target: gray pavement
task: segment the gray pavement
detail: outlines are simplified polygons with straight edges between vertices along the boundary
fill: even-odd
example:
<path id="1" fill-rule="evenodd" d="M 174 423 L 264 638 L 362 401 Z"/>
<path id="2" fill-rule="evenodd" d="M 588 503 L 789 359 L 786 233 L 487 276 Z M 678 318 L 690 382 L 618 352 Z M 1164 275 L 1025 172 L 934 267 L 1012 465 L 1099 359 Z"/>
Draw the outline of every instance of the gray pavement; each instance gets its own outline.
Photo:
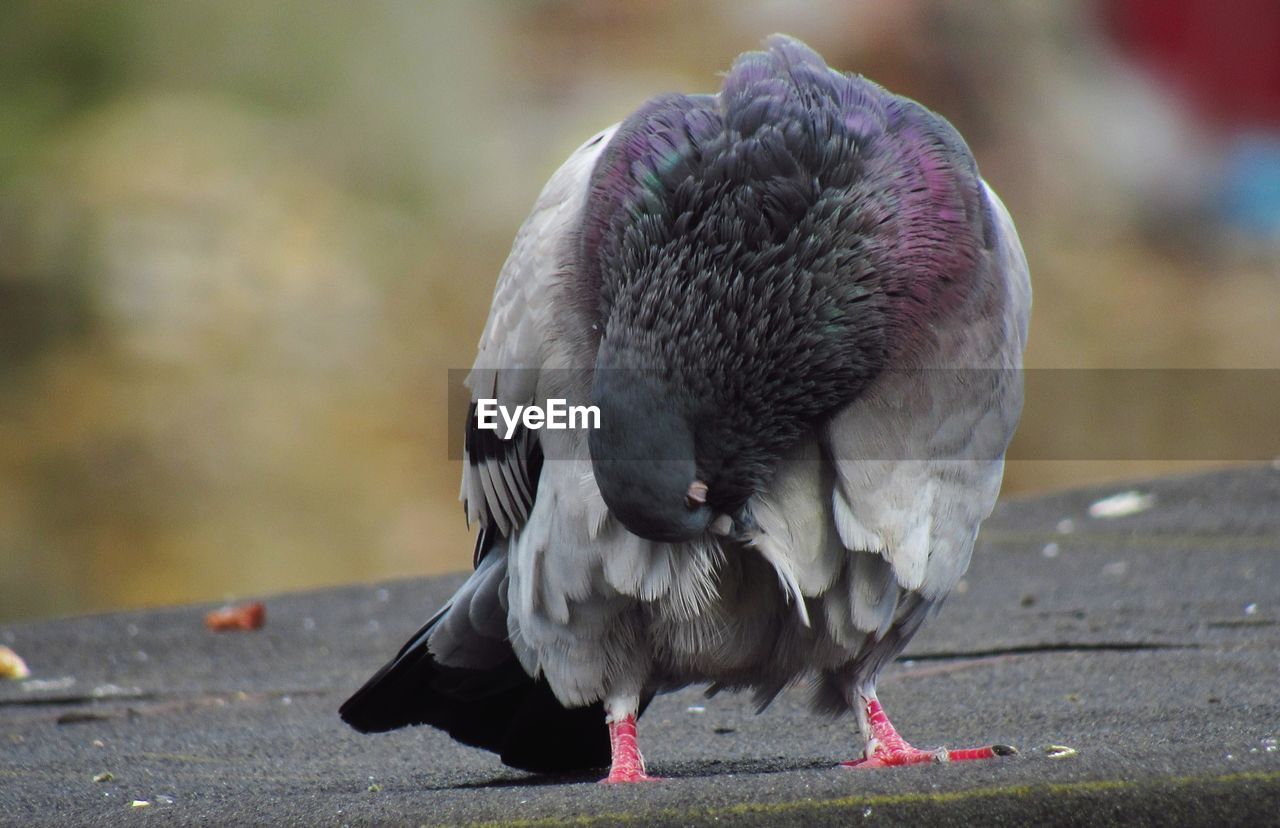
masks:
<path id="1" fill-rule="evenodd" d="M 759 716 L 744 696 L 703 697 L 695 688 L 657 699 L 641 722 L 640 736 L 651 769 L 667 780 L 645 786 L 599 787 L 593 777 L 539 778 L 505 768 L 492 755 L 458 745 L 425 727 L 365 737 L 342 726 L 335 709 L 451 593 L 460 576 L 267 597 L 267 625 L 255 633 L 210 633 L 202 624 L 207 605 L 2 626 L 0 639 L 26 658 L 35 675 L 27 682 L 0 682 L 0 823 L 45 825 L 190 824 L 614 824 L 969 824 L 1276 824 L 1280 819 L 1280 480 L 1280 470 L 1253 468 L 1005 502 L 985 528 L 964 586 L 881 679 L 880 698 L 903 734 L 919 746 L 1015 744 L 1022 754 L 993 762 L 863 771 L 833 767 L 859 749 L 853 721 L 810 716 L 798 689 Z M 1089 505 L 1129 488 L 1155 497 L 1146 511 L 1114 518 L 1089 517 Z M 1049 759 L 1042 747 L 1068 745 L 1076 755 Z"/>

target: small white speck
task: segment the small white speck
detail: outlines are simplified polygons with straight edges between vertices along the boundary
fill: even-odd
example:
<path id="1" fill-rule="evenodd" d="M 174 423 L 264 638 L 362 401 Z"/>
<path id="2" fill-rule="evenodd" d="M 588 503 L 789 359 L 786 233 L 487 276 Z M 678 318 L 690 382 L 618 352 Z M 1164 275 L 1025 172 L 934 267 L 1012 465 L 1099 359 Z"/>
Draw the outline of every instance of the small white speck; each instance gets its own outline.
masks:
<path id="1" fill-rule="evenodd" d="M 291 696 L 286 695 L 281 697 L 281 701 L 282 705 L 292 705 L 292 700 Z"/>
<path id="2" fill-rule="evenodd" d="M 126 626 L 126 632 L 128 636 L 133 637 L 137 636 L 139 632 L 139 629 L 136 624 L 131 623 Z"/>
<path id="3" fill-rule="evenodd" d="M 1070 518 L 1063 518 L 1056 524 L 1056 531 L 1060 534 L 1071 534 L 1074 530 L 1074 521 Z"/>
<path id="4" fill-rule="evenodd" d="M 1096 518 L 1110 519 L 1132 515 L 1149 509 L 1155 504 L 1155 495 L 1142 493 L 1135 491 L 1125 491 L 1100 500 L 1092 504 L 1088 510 L 1089 517 Z"/>
<path id="5" fill-rule="evenodd" d="M 873 810 L 871 807 L 865 807 L 861 815 L 865 818 L 869 818 L 872 816 Z"/>
<path id="6" fill-rule="evenodd" d="M 704 713 L 707 709 L 703 706 L 690 706 L 687 708 L 687 712 L 692 713 Z"/>
<path id="7" fill-rule="evenodd" d="M 1060 551 L 1059 543 L 1051 542 L 1044 546 L 1042 550 L 1042 555 L 1047 558 L 1054 558 L 1058 556 Z"/>
<path id="8" fill-rule="evenodd" d="M 92 694 L 94 698 L 106 698 L 140 693 L 140 689 L 136 687 L 124 687 L 114 684 L 108 683 L 94 687 Z"/>
<path id="9" fill-rule="evenodd" d="M 1113 577 L 1123 577 L 1127 574 L 1129 566 L 1128 561 L 1117 561 L 1106 564 L 1102 568 L 1102 574 Z"/>
<path id="10" fill-rule="evenodd" d="M 54 679 L 30 679 L 22 683 L 23 691 L 34 692 L 65 690 L 74 685 L 77 680 L 71 676 L 65 676 Z"/>
<path id="11" fill-rule="evenodd" d="M 1244 607 L 1244 614 L 1247 616 L 1251 616 L 1256 614 L 1258 610 L 1256 603 L 1250 603 Z"/>
<path id="12" fill-rule="evenodd" d="M 304 617 L 303 622 L 303 626 L 304 630 L 309 631 L 314 630 L 316 625 L 314 618 L 310 617 Z"/>
<path id="13" fill-rule="evenodd" d="M 1078 754 L 1076 749 L 1063 745 L 1046 745 L 1042 749 L 1046 758 L 1054 760 L 1072 758 Z"/>
<path id="14" fill-rule="evenodd" d="M 146 652 L 142 650 L 138 650 L 135 654 L 136 659 L 140 662 L 145 662 L 149 661 L 149 656 Z"/>
<path id="15" fill-rule="evenodd" d="M 1234 756 L 1234 755 L 1229 753 L 1225 755 L 1225 759 L 1228 761 L 1233 761 L 1235 757 Z"/>
<path id="16" fill-rule="evenodd" d="M 158 795 L 155 799 L 156 803 L 162 805 L 170 805 L 174 804 L 175 800 L 173 797 L 166 795 Z"/>
<path id="17" fill-rule="evenodd" d="M 385 603 L 389 601 L 389 590 L 385 588 L 379 588 L 375 593 L 376 600 L 381 603 Z"/>

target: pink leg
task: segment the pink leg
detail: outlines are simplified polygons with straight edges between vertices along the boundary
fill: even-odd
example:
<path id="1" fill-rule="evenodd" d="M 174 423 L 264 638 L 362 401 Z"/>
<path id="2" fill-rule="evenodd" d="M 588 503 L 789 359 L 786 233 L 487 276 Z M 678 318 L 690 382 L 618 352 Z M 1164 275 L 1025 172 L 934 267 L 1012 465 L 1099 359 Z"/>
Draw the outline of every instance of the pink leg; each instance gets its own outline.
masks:
<path id="1" fill-rule="evenodd" d="M 628 714 L 621 718 L 608 721 L 611 745 L 612 761 L 610 772 L 607 778 L 600 781 L 603 784 L 646 782 L 661 779 L 646 774 L 643 757 L 638 749 L 636 719 L 633 714 Z"/>
<path id="2" fill-rule="evenodd" d="M 1003 745 L 996 745 L 980 748 L 948 751 L 942 747 L 931 751 L 914 748 L 900 736 L 874 696 L 862 696 L 865 707 L 866 729 L 870 731 L 864 758 L 841 763 L 844 767 L 865 769 L 939 762 L 947 762 L 989 759 L 999 756 L 1016 754 L 1016 749 Z"/>

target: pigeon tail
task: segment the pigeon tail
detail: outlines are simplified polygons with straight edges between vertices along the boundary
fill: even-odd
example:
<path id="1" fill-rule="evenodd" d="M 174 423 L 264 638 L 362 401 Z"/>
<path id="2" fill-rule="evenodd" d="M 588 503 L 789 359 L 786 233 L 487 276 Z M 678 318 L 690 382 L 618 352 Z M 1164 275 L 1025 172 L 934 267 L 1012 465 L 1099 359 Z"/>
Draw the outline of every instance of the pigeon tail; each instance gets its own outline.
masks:
<path id="1" fill-rule="evenodd" d="M 559 703 L 544 679 L 531 679 L 521 668 L 514 653 L 498 667 L 481 670 L 453 668 L 439 664 L 423 644 L 403 652 L 383 668 L 340 707 L 342 719 L 361 733 L 383 732 L 407 726 L 426 724 L 444 730 L 459 742 L 498 753 L 505 764 L 522 770 L 545 773 L 565 772 L 609 766 L 610 742 L 602 704 L 568 710 Z M 428 626 L 414 641 L 420 641 L 431 631 Z"/>
<path id="2" fill-rule="evenodd" d="M 545 773 L 568 772 L 609 766 L 611 756 L 609 735 L 602 703 L 569 710 L 560 704 L 544 678 L 532 679 L 521 666 L 508 640 L 495 640 L 469 624 L 469 612 L 477 590 L 467 588 L 477 581 L 501 584 L 503 578 L 482 578 L 493 565 L 486 563 L 447 605 L 417 633 L 392 661 L 383 667 L 340 707 L 340 717 L 360 733 L 384 732 L 407 726 L 425 724 L 440 728 L 462 743 L 498 753 L 505 764 L 523 770 Z M 444 633 L 451 646 L 487 652 L 484 667 L 443 665 L 428 645 L 435 633 Z M 504 568 L 506 559 L 495 556 Z"/>

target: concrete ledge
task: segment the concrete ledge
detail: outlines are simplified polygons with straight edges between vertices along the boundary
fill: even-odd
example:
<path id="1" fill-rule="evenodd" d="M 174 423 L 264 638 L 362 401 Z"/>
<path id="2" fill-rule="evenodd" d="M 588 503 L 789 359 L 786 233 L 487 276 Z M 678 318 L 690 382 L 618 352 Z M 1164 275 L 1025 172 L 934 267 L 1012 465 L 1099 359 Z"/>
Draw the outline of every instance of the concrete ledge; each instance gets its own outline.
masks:
<path id="1" fill-rule="evenodd" d="M 1251 468 L 1006 502 L 987 525 L 965 585 L 881 680 L 881 699 L 904 735 L 920 746 L 1014 743 L 1022 755 L 989 763 L 853 772 L 832 767 L 859 749 L 852 721 L 809 716 L 800 688 L 757 717 L 745 696 L 704 699 L 695 688 L 657 699 L 641 723 L 641 739 L 652 770 L 669 780 L 637 788 L 602 788 L 590 778 L 545 779 L 516 772 L 427 728 L 363 737 L 340 724 L 335 709 L 452 592 L 460 576 L 268 597 L 266 626 L 257 632 L 211 633 L 203 625 L 204 606 L 61 620 L 0 628 L 0 640 L 26 658 L 35 675 L 25 682 L 0 682 L 0 823 L 83 826 L 160 818 L 171 824 L 295 823 L 506 824 L 846 824 L 855 823 L 1017 824 L 1094 821 L 1152 824 L 1262 824 L 1280 814 L 1280 470 Z M 1090 517 L 1090 505 L 1128 489 L 1153 497 L 1142 510 L 1115 517 Z M 1041 748 L 1068 745 L 1076 755 L 1053 760 Z"/>

